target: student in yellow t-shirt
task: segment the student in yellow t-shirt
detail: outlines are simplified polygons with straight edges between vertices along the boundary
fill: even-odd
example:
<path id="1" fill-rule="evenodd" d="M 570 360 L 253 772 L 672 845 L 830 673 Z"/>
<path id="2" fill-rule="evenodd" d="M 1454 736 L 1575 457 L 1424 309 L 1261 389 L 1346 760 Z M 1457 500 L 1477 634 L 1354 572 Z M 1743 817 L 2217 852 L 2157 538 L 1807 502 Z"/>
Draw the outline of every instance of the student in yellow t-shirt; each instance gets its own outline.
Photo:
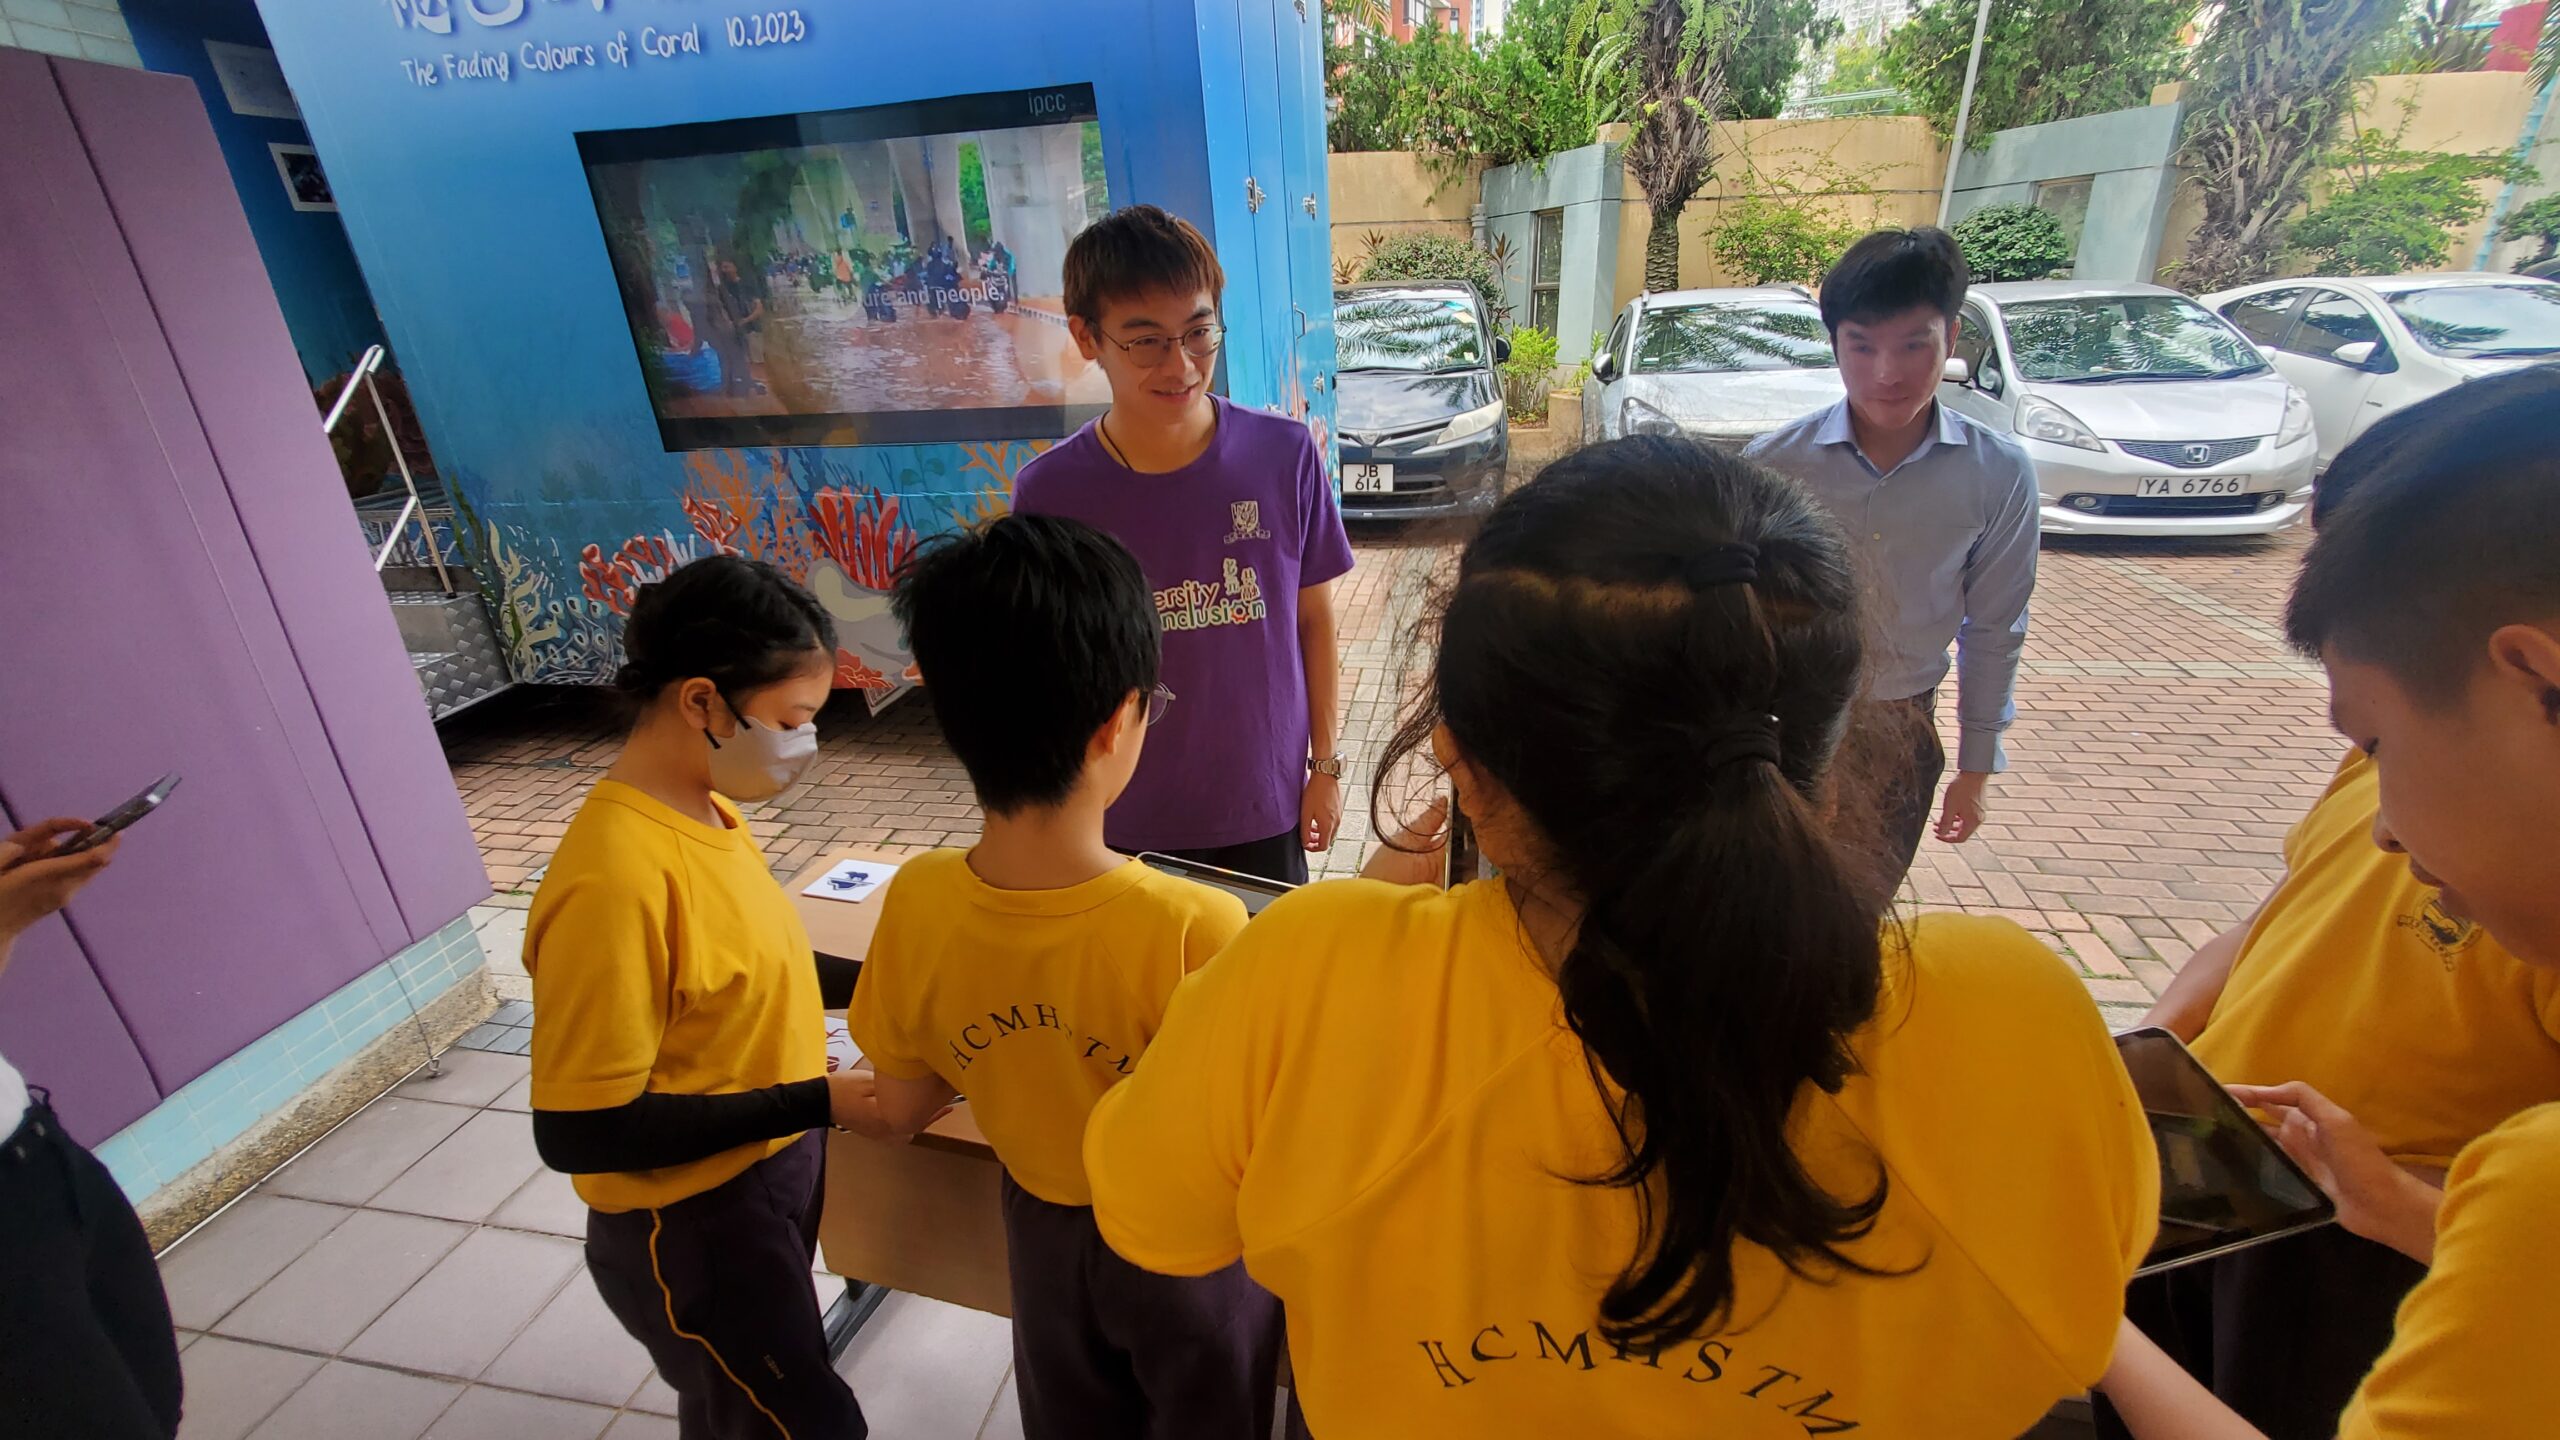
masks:
<path id="1" fill-rule="evenodd" d="M 827 1075 L 821 985 L 808 937 L 732 802 L 767 799 L 792 785 L 817 753 L 813 718 L 830 693 L 836 648 L 832 622 L 810 594 L 763 563 L 716 556 L 687 564 L 635 596 L 624 639 L 628 659 L 615 683 L 639 710 L 621 752 L 565 834 L 529 914 L 525 961 L 534 985 L 531 1096 L 536 1147 L 589 1204 L 586 1258 L 602 1298 L 677 1393 L 688 1436 L 852 1440 L 867 1433 L 859 1406 L 831 1365 L 809 1278 L 821 1198 L 822 1131 L 832 1119 L 869 1125 L 869 1073 Z"/>
<path id="2" fill-rule="evenodd" d="M 2285 843 L 2287 874 L 2250 920 L 2200 947 L 2146 1018 L 2182 1036 L 2217 1077 L 2243 1085 L 2303 1081 L 2354 1113 L 2381 1150 L 2411 1173 L 2395 1186 L 2377 1226 L 2321 1228 L 2135 1282 L 2127 1314 L 2238 1413 L 2279 1440 L 2326 1440 L 2344 1403 L 2390 1340 L 2395 1309 L 2419 1279 L 2445 1170 L 2460 1149 L 2528 1106 L 2560 1099 L 2560 973 L 2534 970 L 2439 902 L 2436 891 L 2371 842 L 2379 789 L 2371 760 L 2352 752 Z M 2370 467 L 2334 465 L 2321 478 L 2312 516 L 2317 526 L 2337 511 Z M 2100 1433 L 2125 1433 L 2102 1403 Z"/>
<path id="3" fill-rule="evenodd" d="M 1116 1257 L 1097 1234 L 1080 1150 L 1087 1114 L 1147 1053 L 1174 989 L 1244 927 L 1245 909 L 1232 895 L 1161 874 L 1106 847 L 1103 818 L 1135 770 L 1150 721 L 1162 709 L 1156 613 L 1137 561 L 1115 540 L 1076 520 L 1016 515 L 927 546 L 892 597 L 935 711 L 986 812 L 979 844 L 905 861 L 892 882 L 848 1016 L 853 1040 L 879 1074 L 877 1104 L 887 1129 L 909 1136 L 963 1091 L 1006 1172 L 1002 1184 L 1022 1431 L 1031 1440 L 1078 1436 L 1259 1440 L 1270 1433 L 1281 1335 L 1277 1303 L 1231 1262 L 1181 1279 L 1147 1273 Z"/>
<path id="4" fill-rule="evenodd" d="M 2373 841 L 2402 856 L 2419 883 L 2439 888 L 2443 913 L 2479 924 L 2522 963 L 2560 971 L 2560 612 L 2560 370 L 2544 367 L 2475 382 L 2384 420 L 2342 453 L 2332 469 L 2354 475 L 2357 492 L 2322 526 L 2292 595 L 2289 637 L 2328 669 L 2333 722 L 2372 762 L 2378 804 Z M 2560 1373 L 2552 1365 L 2560 1324 L 2560 1104 L 2534 1106 L 2466 1145 L 2454 1160 L 2431 1233 L 2402 1235 L 2411 1180 L 2367 1124 L 2310 1085 L 2233 1086 L 2338 1200 L 2342 1224 L 2417 1252 L 2430 1266 L 2399 1310 L 2392 1340 L 2337 1423 L 2345 1440 L 2494 1440 L 2549 1435 L 2560 1412 Z M 2105 1387 L 2134 1434 L 2153 1440 L 2207 1440 L 2258 1435 L 2139 1334 L 2126 1336 Z"/>
<path id="5" fill-rule="evenodd" d="M 1540 1435 L 1770 1439 L 1829 1433 L 2013 1438 L 2105 1369 L 2128 1279 L 2155 1234 L 2159 1180 L 2149 1130 L 2096 1008 L 2060 960 L 2006 921 L 1937 915 L 1888 933 L 1885 881 L 1835 811 L 1834 760 L 1859 686 L 1862 620 L 1850 552 L 1836 524 L 1806 493 L 1747 461 L 1689 441 L 1642 437 L 1582 449 L 1503 501 L 1464 553 L 1440 623 L 1434 682 L 1398 753 L 1429 741 L 1502 878 L 1449 891 L 1360 880 L 1321 884 L 1278 901 L 1180 991 L 1137 1075 L 1097 1105 L 1084 1148 L 1099 1223 L 1115 1250 L 1152 1269 L 1186 1275 L 1242 1261 L 1283 1302 L 1309 1430 L 1323 1439 Z"/>

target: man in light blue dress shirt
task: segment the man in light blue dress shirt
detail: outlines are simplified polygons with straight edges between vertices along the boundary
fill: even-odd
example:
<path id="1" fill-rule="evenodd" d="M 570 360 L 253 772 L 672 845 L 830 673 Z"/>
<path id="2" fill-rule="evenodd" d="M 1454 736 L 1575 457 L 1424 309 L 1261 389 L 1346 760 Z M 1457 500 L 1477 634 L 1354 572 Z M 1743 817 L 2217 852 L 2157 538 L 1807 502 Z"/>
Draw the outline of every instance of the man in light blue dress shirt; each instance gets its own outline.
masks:
<path id="1" fill-rule="evenodd" d="M 1958 731 L 1957 775 L 1948 783 L 1934 832 L 1945 843 L 1962 843 L 1977 833 L 1984 819 L 1989 778 L 2007 767 L 2001 737 L 2015 715 L 2014 692 L 2038 562 L 2038 492 L 2030 460 L 2016 443 L 1937 403 L 1937 388 L 1955 339 L 1968 270 L 1953 240 L 1943 229 L 1877 230 L 1850 247 L 1824 278 L 1819 301 L 1847 391 L 1845 400 L 1757 439 L 1745 454 L 1809 487 L 1843 524 L 1869 573 L 1872 696 L 1905 713 L 1915 732 L 1904 771 L 1881 799 L 1892 841 L 1906 872 L 1928 823 L 1945 756 L 1935 728 L 1935 702 L 1954 645 Z"/>

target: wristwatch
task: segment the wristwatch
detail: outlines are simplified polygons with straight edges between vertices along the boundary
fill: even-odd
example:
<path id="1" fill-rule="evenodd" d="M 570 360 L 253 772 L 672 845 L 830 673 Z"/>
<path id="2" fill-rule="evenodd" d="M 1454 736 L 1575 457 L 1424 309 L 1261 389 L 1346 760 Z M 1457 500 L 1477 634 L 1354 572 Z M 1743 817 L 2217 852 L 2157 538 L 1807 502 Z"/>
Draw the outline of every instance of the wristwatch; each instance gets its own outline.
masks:
<path id="1" fill-rule="evenodd" d="M 1345 775 L 1346 763 L 1344 755 L 1338 752 L 1328 757 L 1309 759 L 1308 766 L 1311 773 L 1324 775 L 1340 780 Z"/>

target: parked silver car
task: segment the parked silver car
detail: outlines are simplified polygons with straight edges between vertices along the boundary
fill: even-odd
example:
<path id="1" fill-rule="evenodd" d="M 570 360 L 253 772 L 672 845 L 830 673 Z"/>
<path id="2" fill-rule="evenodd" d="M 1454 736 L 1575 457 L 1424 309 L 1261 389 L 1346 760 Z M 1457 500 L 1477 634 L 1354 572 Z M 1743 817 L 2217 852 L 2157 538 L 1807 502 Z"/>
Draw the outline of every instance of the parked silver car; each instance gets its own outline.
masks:
<path id="1" fill-rule="evenodd" d="M 1768 431 L 1839 400 L 1844 391 L 1819 310 L 1801 286 L 1680 290 L 1642 296 L 1625 305 L 1593 361 L 1583 409 L 1586 441 L 1640 434 L 1684 434 L 1736 449 Z"/>
<path id="2" fill-rule="evenodd" d="M 2354 278 L 2306 277 L 2261 283 L 2209 295 L 2203 300 L 2263 348 L 2277 369 L 2306 393 L 2312 406 L 2322 467 L 2374 422 L 2401 408 L 2476 378 L 2560 357 L 2560 283 L 2516 275 L 2475 272 Z"/>
<path id="3" fill-rule="evenodd" d="M 2250 342 L 2216 315 L 2177 291 L 2154 285 L 2047 281 L 1981 284 L 1969 290 L 1941 402 L 2021 442 L 2036 467 L 2045 533 L 2125 535 L 2246 535 L 2283 530 L 2307 513 L 2316 452 L 2310 403 Z"/>

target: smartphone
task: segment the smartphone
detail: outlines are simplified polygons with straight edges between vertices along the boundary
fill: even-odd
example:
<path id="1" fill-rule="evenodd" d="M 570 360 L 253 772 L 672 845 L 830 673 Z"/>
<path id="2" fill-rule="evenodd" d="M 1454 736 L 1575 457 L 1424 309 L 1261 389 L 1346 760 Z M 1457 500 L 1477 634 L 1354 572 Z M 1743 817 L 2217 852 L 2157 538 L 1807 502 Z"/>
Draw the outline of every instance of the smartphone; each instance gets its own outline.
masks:
<path id="1" fill-rule="evenodd" d="M 2162 1185 L 2160 1230 L 2137 1273 L 2157 1273 L 2335 1221 L 2333 1203 L 2172 1033 L 2154 1026 L 2117 1034 L 2115 1040 L 2148 1118 L 2158 1151 Z"/>
<path id="2" fill-rule="evenodd" d="M 57 844 L 55 855 L 75 854 L 102 844 L 156 809 L 180 783 L 180 776 L 173 772 L 162 777 L 144 790 L 98 819 L 87 829 Z"/>
<path id="3" fill-rule="evenodd" d="M 1237 897 L 1244 905 L 1248 915 L 1259 914 L 1271 901 L 1297 887 L 1286 883 L 1151 852 L 1138 856 L 1143 863 L 1164 873 L 1222 890 Z"/>
<path id="4" fill-rule="evenodd" d="M 1484 877 L 1485 869 L 1472 825 L 1452 793 L 1448 813 L 1448 839 L 1446 847 L 1446 872 L 1443 885 L 1449 889 Z"/>

